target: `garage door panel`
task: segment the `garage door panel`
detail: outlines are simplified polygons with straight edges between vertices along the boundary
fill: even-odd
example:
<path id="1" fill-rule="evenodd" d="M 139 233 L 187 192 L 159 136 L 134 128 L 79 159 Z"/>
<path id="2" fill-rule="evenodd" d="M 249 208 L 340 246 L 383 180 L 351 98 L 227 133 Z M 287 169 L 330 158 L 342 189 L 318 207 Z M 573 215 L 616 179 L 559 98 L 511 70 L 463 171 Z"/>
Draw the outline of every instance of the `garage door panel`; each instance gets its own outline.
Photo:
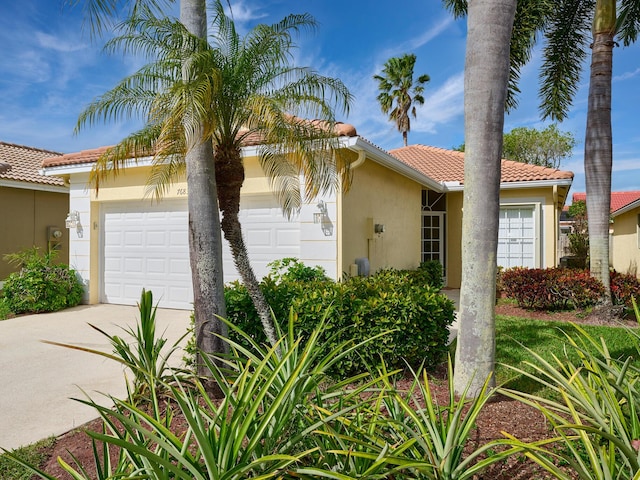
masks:
<path id="1" fill-rule="evenodd" d="M 535 252 L 536 246 L 535 217 L 534 219 L 535 208 L 532 206 L 523 206 L 521 207 L 504 207 L 500 209 L 500 214 L 498 240 L 497 261 L 498 265 L 505 268 L 520 267 L 524 267 L 535 268 L 536 256 Z"/>
<path id="2" fill-rule="evenodd" d="M 192 295 L 188 239 L 188 217 L 186 201 L 166 201 L 152 205 L 147 202 L 141 202 L 103 205 L 103 274 L 102 301 L 108 303 L 137 304 L 142 287 L 153 292 L 155 299 L 162 307 L 192 309 Z M 276 258 L 300 256 L 300 233 L 298 220 L 290 223 L 281 215 L 279 208 L 273 205 L 274 201 L 265 197 L 243 198 L 239 215 L 250 259 L 257 277 L 261 278 L 269 272 L 268 264 Z M 226 282 L 239 279 L 227 241 L 223 239 L 223 266 Z"/>

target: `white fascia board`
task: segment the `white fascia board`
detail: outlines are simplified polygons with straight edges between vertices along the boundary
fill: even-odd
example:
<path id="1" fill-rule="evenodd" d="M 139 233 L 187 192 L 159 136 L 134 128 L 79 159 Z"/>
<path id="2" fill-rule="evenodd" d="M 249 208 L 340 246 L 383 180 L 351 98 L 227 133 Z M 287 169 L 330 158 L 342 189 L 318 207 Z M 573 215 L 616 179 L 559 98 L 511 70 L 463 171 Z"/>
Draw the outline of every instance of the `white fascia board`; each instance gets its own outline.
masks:
<path id="1" fill-rule="evenodd" d="M 57 193 L 69 193 L 69 186 L 60 186 L 43 184 L 24 182 L 13 180 L 0 180 L 0 187 L 16 188 L 21 189 L 41 191 Z"/>
<path id="2" fill-rule="evenodd" d="M 86 162 L 88 163 L 64 165 L 48 167 L 46 167 L 40 170 L 39 174 L 46 176 L 52 176 L 69 175 L 81 173 L 90 173 L 96 163 L 94 162 Z M 137 161 L 132 159 L 125 162 L 125 165 L 121 168 L 142 167 L 151 166 L 153 163 L 153 158 L 149 156 L 138 159 Z"/>
<path id="3" fill-rule="evenodd" d="M 507 182 L 502 182 L 500 185 L 500 190 L 531 188 L 536 188 L 558 186 L 565 186 L 570 187 L 573 181 L 569 179 L 560 179 L 558 180 L 545 180 L 529 181 Z M 464 191 L 464 185 L 457 182 L 445 182 L 445 186 L 447 187 L 447 191 Z"/>
<path id="4" fill-rule="evenodd" d="M 630 203 L 623 207 L 613 212 L 612 211 L 611 217 L 615 217 L 628 212 L 636 208 L 640 207 L 640 199 Z"/>
<path id="5" fill-rule="evenodd" d="M 541 180 L 529 181 L 507 182 L 502 182 L 500 185 L 500 189 L 510 189 L 533 188 L 545 187 L 560 186 L 564 186 L 571 187 L 573 180 L 571 179 L 555 179 L 553 180 Z"/>
<path id="6" fill-rule="evenodd" d="M 447 191 L 446 186 L 412 168 L 394 157 L 385 151 L 379 148 L 358 136 L 354 137 L 343 137 L 340 142 L 347 148 L 354 150 L 363 149 L 368 157 L 377 163 L 397 173 L 413 180 L 420 184 L 440 193 Z"/>

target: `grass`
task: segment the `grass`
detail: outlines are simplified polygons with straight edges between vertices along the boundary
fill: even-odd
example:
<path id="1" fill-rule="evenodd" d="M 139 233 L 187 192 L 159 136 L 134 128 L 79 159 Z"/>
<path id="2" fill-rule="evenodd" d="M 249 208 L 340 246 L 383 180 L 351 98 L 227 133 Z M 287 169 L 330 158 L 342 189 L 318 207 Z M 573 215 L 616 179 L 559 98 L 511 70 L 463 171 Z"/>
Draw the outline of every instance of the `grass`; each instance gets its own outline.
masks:
<path id="1" fill-rule="evenodd" d="M 33 465 L 41 466 L 47 459 L 46 455 L 41 452 L 46 452 L 56 441 L 55 437 L 50 437 L 28 446 L 22 447 L 14 450 L 13 453 L 19 456 L 25 461 Z M 32 477 L 33 473 L 9 459 L 4 455 L 0 455 L 0 479 L 23 480 L 28 480 Z"/>
<path id="2" fill-rule="evenodd" d="M 561 358 L 565 345 L 565 332 L 572 335 L 573 329 L 571 324 L 564 322 L 542 321 L 525 319 L 517 317 L 497 316 L 496 321 L 496 379 L 498 383 L 522 392 L 544 395 L 540 385 L 525 377 L 515 374 L 503 365 L 507 364 L 520 367 L 524 361 L 532 361 L 533 359 L 523 346 L 531 349 L 549 361 L 554 354 Z M 637 357 L 639 352 L 635 348 L 637 341 L 629 334 L 628 329 L 622 327 L 594 326 L 586 325 L 585 330 L 595 338 L 603 338 L 611 353 L 613 358 L 626 358 L 630 356 L 636 357 L 635 365 L 640 367 L 640 361 Z M 578 362 L 578 356 L 570 349 L 568 355 Z"/>

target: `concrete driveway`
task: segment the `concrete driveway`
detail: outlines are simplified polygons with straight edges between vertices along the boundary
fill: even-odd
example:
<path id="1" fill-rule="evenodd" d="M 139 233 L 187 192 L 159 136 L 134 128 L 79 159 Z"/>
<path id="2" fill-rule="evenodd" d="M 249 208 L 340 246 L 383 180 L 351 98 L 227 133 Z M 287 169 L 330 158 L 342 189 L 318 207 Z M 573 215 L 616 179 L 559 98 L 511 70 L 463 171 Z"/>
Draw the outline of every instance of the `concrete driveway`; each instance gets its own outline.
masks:
<path id="1" fill-rule="evenodd" d="M 109 333 L 126 337 L 121 328 L 134 325 L 138 317 L 137 307 L 114 305 L 84 305 L 58 312 L 24 316 L 0 322 L 0 447 L 12 449 L 29 444 L 52 435 L 59 435 L 97 417 L 94 410 L 70 398 L 85 398 L 82 389 L 95 400 L 101 400 L 106 406 L 111 403 L 100 394 L 105 393 L 122 398 L 126 396 L 124 373 L 122 367 L 115 362 L 96 355 L 46 344 L 40 340 L 46 340 L 77 345 L 111 352 L 111 348 L 106 338 L 91 328 L 89 322 Z M 163 332 L 171 344 L 185 332 L 189 325 L 190 311 L 159 309 L 156 318 L 158 334 Z"/>

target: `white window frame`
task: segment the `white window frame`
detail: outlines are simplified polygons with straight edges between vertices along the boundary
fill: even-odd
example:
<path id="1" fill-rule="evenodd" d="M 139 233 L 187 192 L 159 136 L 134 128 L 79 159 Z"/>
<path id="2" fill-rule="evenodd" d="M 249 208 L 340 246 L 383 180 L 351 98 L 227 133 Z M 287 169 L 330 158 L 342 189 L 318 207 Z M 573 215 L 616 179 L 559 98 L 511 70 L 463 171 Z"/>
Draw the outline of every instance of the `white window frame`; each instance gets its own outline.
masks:
<path id="1" fill-rule="evenodd" d="M 533 208 L 534 232 L 534 262 L 535 268 L 542 268 L 542 260 L 544 258 L 544 243 L 542 240 L 544 237 L 544 222 L 542 222 L 544 211 L 544 199 L 540 198 L 515 198 L 513 199 L 500 199 L 500 209 L 507 208 Z"/>

